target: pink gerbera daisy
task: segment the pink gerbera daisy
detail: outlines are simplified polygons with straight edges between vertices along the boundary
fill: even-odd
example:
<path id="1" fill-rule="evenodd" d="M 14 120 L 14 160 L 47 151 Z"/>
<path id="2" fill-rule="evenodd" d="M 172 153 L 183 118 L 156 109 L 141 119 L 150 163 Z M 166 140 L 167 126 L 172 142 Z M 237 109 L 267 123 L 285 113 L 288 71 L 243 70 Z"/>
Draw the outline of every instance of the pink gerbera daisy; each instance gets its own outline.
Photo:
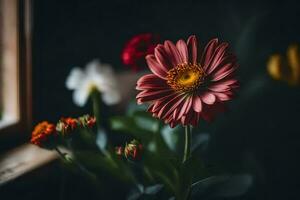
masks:
<path id="1" fill-rule="evenodd" d="M 179 40 L 176 45 L 169 41 L 165 41 L 164 45 L 160 44 L 156 46 L 154 53 L 146 56 L 147 65 L 153 73 L 142 76 L 138 81 L 136 89 L 141 91 L 137 96 L 137 103 L 140 104 L 147 102 L 151 104 L 147 110 L 152 113 L 154 117 L 161 119 L 172 127 L 178 124 L 196 126 L 201 118 L 205 120 L 209 121 L 213 118 L 215 114 L 224 110 L 224 102 L 232 99 L 234 92 L 238 86 L 238 82 L 233 75 L 237 67 L 236 57 L 229 51 L 228 43 L 221 43 L 216 39 L 211 40 L 201 53 L 198 47 L 196 36 L 190 36 L 187 41 Z"/>

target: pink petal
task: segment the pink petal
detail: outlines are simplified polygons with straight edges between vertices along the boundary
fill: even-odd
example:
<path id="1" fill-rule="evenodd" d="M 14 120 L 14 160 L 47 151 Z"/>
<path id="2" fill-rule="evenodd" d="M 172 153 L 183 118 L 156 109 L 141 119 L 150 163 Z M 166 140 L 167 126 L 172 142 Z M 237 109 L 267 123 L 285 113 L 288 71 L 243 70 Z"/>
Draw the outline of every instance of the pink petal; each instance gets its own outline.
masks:
<path id="1" fill-rule="evenodd" d="M 154 106 L 153 102 L 151 105 L 150 104 L 147 110 L 148 112 L 152 112 L 152 110 Z"/>
<path id="2" fill-rule="evenodd" d="M 212 91 L 218 92 L 222 92 L 227 91 L 231 89 L 228 85 L 220 84 L 219 85 L 209 86 L 208 89 Z"/>
<path id="3" fill-rule="evenodd" d="M 197 64 L 197 40 L 195 36 L 193 35 L 189 37 L 187 41 L 187 46 L 189 54 L 189 61 L 193 64 Z"/>
<path id="4" fill-rule="evenodd" d="M 164 44 L 165 50 L 168 56 L 170 61 L 173 66 L 174 67 L 183 62 L 182 60 L 179 52 L 175 45 L 170 41 L 169 42 L 168 40 L 164 42 Z"/>
<path id="5" fill-rule="evenodd" d="M 174 104 L 165 114 L 163 117 L 164 118 L 168 116 L 173 117 L 174 114 L 172 114 L 173 110 L 175 113 L 175 111 L 179 106 L 181 103 L 181 102 L 185 100 L 185 97 L 181 95 L 180 94 L 180 98 L 175 100 L 178 102 L 174 103 Z M 175 114 L 176 116 L 176 113 Z"/>
<path id="6" fill-rule="evenodd" d="M 169 117 L 167 118 L 163 121 L 167 124 L 171 122 L 172 121 L 173 121 L 172 117 Z"/>
<path id="7" fill-rule="evenodd" d="M 218 39 L 216 38 L 214 39 L 212 39 L 206 46 L 203 52 L 203 54 L 201 60 L 201 64 L 203 67 L 205 72 L 207 70 L 207 66 L 208 67 L 210 62 L 213 57 L 216 47 L 217 49 L 218 43 Z"/>
<path id="8" fill-rule="evenodd" d="M 155 80 L 158 79 L 159 79 L 156 75 L 152 74 L 147 74 L 143 76 L 137 81 L 137 85 L 141 85 L 145 83 L 150 83 Z"/>
<path id="9" fill-rule="evenodd" d="M 183 95 L 184 94 L 179 95 L 175 98 L 166 104 L 159 113 L 158 115 L 162 117 L 160 118 L 165 118 L 169 116 L 181 103 L 181 102 L 186 99 L 185 98 Z M 166 109 L 168 105 L 169 105 L 168 109 Z"/>
<path id="10" fill-rule="evenodd" d="M 178 108 L 176 108 L 173 113 L 172 118 L 172 119 L 176 120 L 176 117 L 178 113 Z"/>
<path id="11" fill-rule="evenodd" d="M 177 117 L 177 121 L 179 119 L 188 112 L 192 105 L 192 97 L 187 97 L 184 102 L 179 113 Z"/>
<path id="12" fill-rule="evenodd" d="M 233 63 L 226 63 L 216 69 L 212 74 L 212 76 L 216 76 L 217 74 L 217 76 L 233 68 L 234 68 L 234 67 Z"/>
<path id="13" fill-rule="evenodd" d="M 232 79 L 233 78 L 229 79 L 221 80 L 220 81 L 212 83 L 209 87 L 208 85 L 208 89 L 214 92 L 224 93 L 229 92 L 238 87 L 238 81 L 236 79 Z"/>
<path id="14" fill-rule="evenodd" d="M 184 63 L 188 63 L 188 51 L 186 43 L 182 40 L 179 40 L 176 44 L 176 46 L 181 56 L 182 60 Z"/>
<path id="15" fill-rule="evenodd" d="M 160 65 L 157 61 L 154 55 L 147 55 L 146 57 L 146 61 L 149 67 L 149 68 L 154 74 L 163 79 L 166 79 L 167 73 L 167 72 L 166 68 Z"/>
<path id="16" fill-rule="evenodd" d="M 211 105 L 215 103 L 216 99 L 216 97 L 211 93 L 207 92 L 201 95 L 201 100 L 205 103 L 209 105 Z"/>
<path id="17" fill-rule="evenodd" d="M 174 67 L 170 61 L 168 55 L 165 50 L 164 46 L 160 44 L 158 45 L 157 46 L 154 51 L 154 56 L 155 54 L 156 59 L 161 66 L 165 67 L 166 71 L 167 71 L 173 68 Z"/>
<path id="18" fill-rule="evenodd" d="M 194 96 L 193 99 L 193 108 L 195 112 L 201 112 L 202 108 L 202 104 L 201 99 L 199 96 Z"/>
<path id="19" fill-rule="evenodd" d="M 171 128 L 174 128 L 178 123 L 174 121 L 171 121 L 173 122 L 169 122 L 171 123 L 169 124 Z"/>
<path id="20" fill-rule="evenodd" d="M 172 94 L 175 91 L 171 90 L 164 90 L 152 91 L 148 91 L 147 90 L 140 92 L 137 96 L 137 98 L 136 96 L 137 102 L 138 104 L 142 104 L 142 103 L 151 101 L 156 100 L 168 95 Z"/>
<path id="21" fill-rule="evenodd" d="M 213 68 L 210 68 L 210 70 L 206 72 L 209 75 L 215 73 L 224 67 L 229 64 L 232 64 L 232 66 L 236 66 L 236 57 L 234 55 L 230 54 L 226 55 L 219 61 L 218 62 Z"/>
<path id="22" fill-rule="evenodd" d="M 167 88 L 169 87 L 166 82 L 166 81 L 160 78 L 154 74 L 147 74 L 143 76 L 137 81 L 137 84 L 136 89 L 138 90 L 142 90 L 156 88 L 162 89 Z"/>
<path id="23" fill-rule="evenodd" d="M 230 62 L 228 65 L 223 68 L 219 71 L 214 74 L 212 74 L 212 81 L 218 81 L 225 78 L 230 75 L 234 72 L 236 68 L 230 65 L 232 65 Z"/>
<path id="24" fill-rule="evenodd" d="M 223 101 L 227 101 L 232 99 L 232 94 L 231 96 L 225 93 L 219 93 L 215 92 L 214 94 L 217 98 L 218 100 Z"/>
<path id="25" fill-rule="evenodd" d="M 209 74 L 221 63 L 227 50 L 228 50 L 228 45 L 227 43 L 223 43 L 218 46 L 219 47 L 215 50 L 215 54 L 214 56 L 211 60 L 211 61 L 208 65 L 206 69 L 206 73 Z"/>
<path id="26" fill-rule="evenodd" d="M 162 99 L 159 99 L 154 103 L 153 112 L 158 112 L 163 106 L 167 104 L 171 101 L 177 98 L 179 95 L 175 93 L 173 93 L 169 95 L 161 98 Z"/>
<path id="27" fill-rule="evenodd" d="M 187 125 L 187 120 L 186 116 L 182 116 L 180 120 L 181 120 L 181 122 L 184 126 Z"/>
<path id="28" fill-rule="evenodd" d="M 216 85 L 220 84 L 227 85 L 229 86 L 234 84 L 238 84 L 238 80 L 234 79 L 230 79 L 226 80 L 223 80 L 216 83 L 215 82 Z"/>
<path id="29" fill-rule="evenodd" d="M 136 98 L 140 98 L 148 96 L 152 96 L 159 95 L 166 93 L 170 93 L 168 92 L 172 91 L 172 89 L 166 89 L 162 90 L 144 90 L 139 93 L 136 97 Z M 162 95 L 165 96 L 167 95 Z"/>

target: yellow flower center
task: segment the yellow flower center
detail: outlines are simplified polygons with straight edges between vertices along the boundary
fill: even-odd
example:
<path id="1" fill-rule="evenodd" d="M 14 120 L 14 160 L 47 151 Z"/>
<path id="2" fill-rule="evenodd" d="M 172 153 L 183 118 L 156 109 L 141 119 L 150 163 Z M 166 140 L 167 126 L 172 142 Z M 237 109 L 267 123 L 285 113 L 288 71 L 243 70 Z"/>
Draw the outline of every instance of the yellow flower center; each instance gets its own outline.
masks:
<path id="1" fill-rule="evenodd" d="M 91 95 L 94 91 L 98 91 L 98 90 L 97 86 L 93 83 L 90 83 L 87 88 L 88 88 L 88 94 Z"/>
<path id="2" fill-rule="evenodd" d="M 183 63 L 185 64 L 180 64 L 178 65 L 174 68 L 168 71 L 167 80 L 167 82 L 174 90 L 182 92 L 193 92 L 199 88 L 199 87 L 203 82 L 205 75 L 205 74 L 202 68 L 199 64 Z"/>

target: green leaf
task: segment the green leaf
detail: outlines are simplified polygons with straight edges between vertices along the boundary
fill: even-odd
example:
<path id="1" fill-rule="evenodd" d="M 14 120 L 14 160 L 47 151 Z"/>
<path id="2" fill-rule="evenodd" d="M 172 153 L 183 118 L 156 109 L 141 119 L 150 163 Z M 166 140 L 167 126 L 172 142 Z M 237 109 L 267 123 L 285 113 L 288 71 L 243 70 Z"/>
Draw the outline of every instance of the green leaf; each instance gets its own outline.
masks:
<path id="1" fill-rule="evenodd" d="M 134 112 L 133 115 L 134 120 L 137 125 L 138 126 L 150 132 L 155 133 L 159 131 L 159 121 L 151 116 L 149 113 L 145 112 Z"/>
<path id="2" fill-rule="evenodd" d="M 130 134 L 138 139 L 144 139 L 149 140 L 150 136 L 151 138 L 152 133 L 146 130 L 145 130 L 137 124 L 133 117 L 117 116 L 113 117 L 112 117 L 110 121 L 112 130 L 119 131 Z"/>
<path id="3" fill-rule="evenodd" d="M 158 192 L 162 190 L 163 186 L 162 184 L 157 184 L 155 185 L 149 186 L 144 189 L 144 193 L 150 195 L 154 195 L 158 193 Z"/>
<path id="4" fill-rule="evenodd" d="M 158 184 L 146 187 L 141 184 L 138 184 L 137 187 L 132 190 L 127 198 L 127 200 L 133 200 L 142 199 L 146 199 L 143 197 L 150 196 L 148 195 L 152 196 L 155 195 L 162 190 L 163 186 L 162 184 Z"/>
<path id="5" fill-rule="evenodd" d="M 173 191 L 171 192 L 176 192 L 176 187 L 174 186 L 178 183 L 179 179 L 178 178 L 179 176 L 177 167 L 172 160 L 167 158 L 153 153 L 149 153 L 147 156 L 147 159 L 145 159 L 144 166 L 148 169 L 147 173 L 150 173 L 151 177 L 155 178 L 157 182 L 160 182 L 164 184 L 168 190 Z"/>
<path id="6" fill-rule="evenodd" d="M 208 169 L 207 169 L 202 161 L 199 156 L 195 155 L 191 155 L 193 156 L 187 160 L 184 164 L 181 170 L 183 174 L 183 175 L 187 176 L 187 175 L 192 177 L 192 181 L 199 180 L 210 176 L 210 173 Z"/>
<path id="7" fill-rule="evenodd" d="M 144 186 L 141 184 L 137 184 L 135 188 L 132 189 L 127 198 L 127 200 L 138 200 L 143 194 L 144 190 Z"/>
<path id="8" fill-rule="evenodd" d="M 253 182 L 253 178 L 251 175 L 247 174 L 242 174 L 240 175 L 231 175 L 213 176 L 199 181 L 192 184 L 192 196 L 194 196 L 203 197 L 203 196 L 212 198 L 213 197 L 231 197 L 240 196 L 246 192 L 248 191 L 248 190 L 251 186 Z"/>
<path id="9" fill-rule="evenodd" d="M 109 173 L 113 176 L 121 180 L 127 181 L 131 182 L 134 178 L 130 168 L 121 160 L 116 157 L 111 153 L 107 151 L 105 155 L 102 154 L 97 151 L 76 151 L 78 152 L 74 152 L 77 160 L 84 165 L 87 169 L 100 175 L 104 173 Z"/>
<path id="10" fill-rule="evenodd" d="M 181 130 L 178 126 L 174 128 L 171 128 L 167 125 L 165 125 L 161 130 L 161 134 L 164 141 L 170 150 L 174 151 L 174 153 L 177 149 L 178 145 L 179 137 L 178 135 Z"/>
<path id="11" fill-rule="evenodd" d="M 208 143 L 210 139 L 210 135 L 207 133 L 200 133 L 198 134 L 194 134 L 192 140 L 192 148 L 191 146 L 192 152 L 193 152 L 199 149 L 200 150 L 205 150 L 208 145 Z"/>
<path id="12" fill-rule="evenodd" d="M 239 175 L 234 175 L 232 176 L 225 182 L 217 188 L 215 189 L 214 196 L 219 197 L 231 197 L 240 196 L 247 192 L 248 190 L 251 186 L 253 182 L 253 177 L 249 174 L 243 174 Z"/>
<path id="13" fill-rule="evenodd" d="M 96 143 L 97 145 L 101 151 L 105 151 L 107 144 L 107 136 L 106 132 L 102 129 L 99 129 L 96 137 Z"/>
<path id="14" fill-rule="evenodd" d="M 227 176 L 214 176 L 203 179 L 196 182 L 192 184 L 191 191 L 192 189 L 192 196 L 196 196 L 203 195 L 206 193 L 208 193 L 211 188 L 217 185 L 222 183 L 227 180 L 228 180 L 229 176 L 225 175 Z"/>
<path id="15" fill-rule="evenodd" d="M 127 115 L 129 115 L 129 116 L 134 114 L 136 112 L 140 111 L 145 112 L 147 110 L 147 106 L 146 104 L 138 105 L 136 102 L 136 100 L 134 100 L 130 102 L 127 108 Z"/>

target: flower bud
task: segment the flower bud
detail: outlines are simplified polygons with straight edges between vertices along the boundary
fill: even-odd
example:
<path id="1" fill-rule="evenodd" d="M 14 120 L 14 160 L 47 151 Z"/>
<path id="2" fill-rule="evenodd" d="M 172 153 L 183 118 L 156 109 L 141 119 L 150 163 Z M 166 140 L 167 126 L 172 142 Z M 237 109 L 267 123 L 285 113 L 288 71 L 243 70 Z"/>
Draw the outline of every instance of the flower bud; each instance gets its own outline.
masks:
<path id="1" fill-rule="evenodd" d="M 84 116 L 78 118 L 80 119 L 78 119 L 82 127 L 86 127 L 91 128 L 96 124 L 96 118 L 88 115 L 84 115 Z"/>
<path id="2" fill-rule="evenodd" d="M 77 119 L 68 117 L 69 118 L 61 118 L 57 124 L 56 129 L 58 132 L 62 133 L 62 135 L 68 134 L 70 132 L 74 130 L 78 127 L 79 123 L 79 121 Z"/>
<path id="3" fill-rule="evenodd" d="M 143 150 L 143 145 L 136 140 L 132 140 L 129 144 L 126 144 L 124 151 L 125 157 L 129 160 L 137 160 L 141 159 L 142 154 Z"/>
<path id="4" fill-rule="evenodd" d="M 117 155 L 121 157 L 123 154 L 124 149 L 123 148 L 122 146 L 117 146 L 116 148 L 115 146 L 115 151 L 116 155 Z"/>

